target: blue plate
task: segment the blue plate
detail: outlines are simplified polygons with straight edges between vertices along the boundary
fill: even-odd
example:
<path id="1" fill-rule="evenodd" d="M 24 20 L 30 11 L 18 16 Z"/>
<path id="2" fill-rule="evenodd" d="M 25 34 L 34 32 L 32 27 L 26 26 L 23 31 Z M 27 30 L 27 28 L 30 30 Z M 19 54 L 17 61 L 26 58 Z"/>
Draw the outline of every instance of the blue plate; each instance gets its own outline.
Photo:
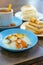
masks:
<path id="1" fill-rule="evenodd" d="M 5 49 L 9 51 L 16 52 L 18 52 L 26 50 L 31 48 L 37 44 L 38 40 L 37 36 L 33 33 L 33 32 L 21 29 L 17 29 L 19 28 L 15 29 L 11 29 L 5 30 L 0 33 L 0 46 Z M 17 33 L 26 34 L 30 40 L 31 41 L 31 45 L 30 45 L 26 48 L 21 49 L 17 50 L 17 49 L 8 48 L 2 43 L 2 39 L 6 36 L 10 34 L 14 34 L 12 33 Z M 7 33 L 6 34 L 6 32 L 7 32 Z M 28 40 L 27 39 L 27 41 L 28 41 Z"/>
<path id="2" fill-rule="evenodd" d="M 17 25 L 15 26 L 9 26 L 11 27 L 7 26 L 0 26 L 0 30 L 2 30 L 12 28 L 16 28 L 22 24 L 22 20 L 14 16 L 13 17 L 12 23 L 15 23 Z"/>

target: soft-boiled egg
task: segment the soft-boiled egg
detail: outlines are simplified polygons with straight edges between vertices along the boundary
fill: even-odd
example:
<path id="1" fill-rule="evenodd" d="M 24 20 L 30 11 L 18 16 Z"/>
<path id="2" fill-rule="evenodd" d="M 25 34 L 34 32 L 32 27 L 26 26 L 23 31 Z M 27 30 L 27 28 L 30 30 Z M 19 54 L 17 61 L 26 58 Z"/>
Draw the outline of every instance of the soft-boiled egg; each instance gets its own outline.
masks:
<path id="1" fill-rule="evenodd" d="M 13 36 L 9 39 L 12 41 L 16 40 L 18 38 L 15 36 Z"/>
<path id="2" fill-rule="evenodd" d="M 3 43 L 8 44 L 10 41 L 7 39 L 3 39 Z"/>
<path id="3" fill-rule="evenodd" d="M 31 43 L 30 39 L 26 36 L 25 36 L 21 39 L 24 40 L 27 44 L 31 44 Z"/>
<path id="4" fill-rule="evenodd" d="M 27 48 L 29 44 L 30 46 L 31 42 L 27 35 L 21 34 L 12 34 L 7 36 L 3 39 L 3 41 L 4 45 L 9 48 L 18 49 Z"/>

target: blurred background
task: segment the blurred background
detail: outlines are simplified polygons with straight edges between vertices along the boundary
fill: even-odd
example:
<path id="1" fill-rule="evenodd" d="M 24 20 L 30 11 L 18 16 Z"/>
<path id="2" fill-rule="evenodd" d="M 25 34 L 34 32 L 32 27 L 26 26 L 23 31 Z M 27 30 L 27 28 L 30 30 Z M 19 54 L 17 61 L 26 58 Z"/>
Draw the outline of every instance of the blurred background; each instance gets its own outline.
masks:
<path id="1" fill-rule="evenodd" d="M 43 0 L 0 0 L 0 7 L 7 7 L 9 3 L 10 4 L 11 2 L 12 6 L 13 10 L 14 8 L 14 12 L 16 12 L 20 10 L 21 6 L 28 4 L 30 4 L 36 7 L 39 12 L 43 13 Z"/>

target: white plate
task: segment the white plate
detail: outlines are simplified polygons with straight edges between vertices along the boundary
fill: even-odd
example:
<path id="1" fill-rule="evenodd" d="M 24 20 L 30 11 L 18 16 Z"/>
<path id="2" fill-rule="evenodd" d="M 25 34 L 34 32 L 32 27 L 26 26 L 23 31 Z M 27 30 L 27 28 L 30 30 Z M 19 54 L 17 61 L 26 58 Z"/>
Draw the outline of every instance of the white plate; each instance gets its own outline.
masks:
<path id="1" fill-rule="evenodd" d="M 24 22 L 20 27 L 22 29 L 26 30 L 25 26 L 27 23 L 28 22 Z M 38 34 L 37 36 L 39 37 L 43 37 L 43 32 L 42 34 Z"/>
<path id="2" fill-rule="evenodd" d="M 23 20 L 22 13 L 23 12 L 19 11 L 15 13 L 15 16 L 22 20 Z M 37 12 L 37 15 L 38 19 L 42 19 L 43 18 L 43 14 L 39 12 Z"/>
<path id="3" fill-rule="evenodd" d="M 19 11 L 15 13 L 15 16 L 21 19 L 22 19 L 22 13 L 23 12 Z"/>

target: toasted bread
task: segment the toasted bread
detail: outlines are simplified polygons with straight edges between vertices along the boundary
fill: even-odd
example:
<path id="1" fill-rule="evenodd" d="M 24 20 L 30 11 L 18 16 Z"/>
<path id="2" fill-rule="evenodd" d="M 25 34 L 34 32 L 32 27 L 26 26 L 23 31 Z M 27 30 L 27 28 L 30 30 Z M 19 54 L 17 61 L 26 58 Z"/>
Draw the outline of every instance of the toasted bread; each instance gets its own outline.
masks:
<path id="1" fill-rule="evenodd" d="M 36 28 L 40 28 L 40 26 L 38 24 L 30 22 L 28 22 L 28 24 L 35 27 Z"/>
<path id="2" fill-rule="evenodd" d="M 35 27 L 29 24 L 27 26 L 26 24 L 26 29 L 31 31 L 35 33 L 36 34 L 40 34 L 42 31 L 41 32 L 40 28 Z"/>

